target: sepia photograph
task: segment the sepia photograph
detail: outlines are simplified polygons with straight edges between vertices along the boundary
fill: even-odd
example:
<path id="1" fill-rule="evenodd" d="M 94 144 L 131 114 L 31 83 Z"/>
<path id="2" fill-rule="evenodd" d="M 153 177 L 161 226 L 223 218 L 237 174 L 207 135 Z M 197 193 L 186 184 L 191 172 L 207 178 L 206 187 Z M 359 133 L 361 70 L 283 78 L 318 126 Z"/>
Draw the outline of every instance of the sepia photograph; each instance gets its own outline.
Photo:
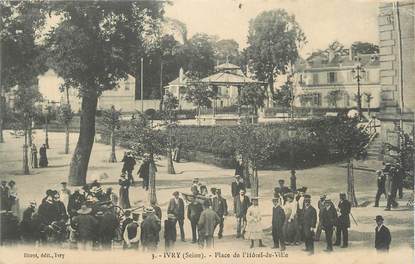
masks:
<path id="1" fill-rule="evenodd" d="M 0 264 L 69 263 L 83 264 L 148 263 L 188 264 L 201 263 L 326 263 L 353 264 L 414 263 L 415 67 L 415 0 L 78 0 L 0 0 Z"/>

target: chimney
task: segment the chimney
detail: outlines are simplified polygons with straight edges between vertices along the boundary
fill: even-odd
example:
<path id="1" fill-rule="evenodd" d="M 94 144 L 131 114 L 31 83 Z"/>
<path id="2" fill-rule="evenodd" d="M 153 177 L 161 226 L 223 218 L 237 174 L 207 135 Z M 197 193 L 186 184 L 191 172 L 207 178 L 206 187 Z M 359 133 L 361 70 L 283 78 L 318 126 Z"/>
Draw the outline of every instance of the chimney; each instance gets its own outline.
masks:
<path id="1" fill-rule="evenodd" d="M 181 67 L 179 71 L 179 83 L 183 83 L 184 79 L 183 81 L 184 77 L 183 68 Z"/>
<path id="2" fill-rule="evenodd" d="M 353 45 L 351 45 L 349 51 L 349 60 L 352 61 L 353 61 L 354 57 Z"/>

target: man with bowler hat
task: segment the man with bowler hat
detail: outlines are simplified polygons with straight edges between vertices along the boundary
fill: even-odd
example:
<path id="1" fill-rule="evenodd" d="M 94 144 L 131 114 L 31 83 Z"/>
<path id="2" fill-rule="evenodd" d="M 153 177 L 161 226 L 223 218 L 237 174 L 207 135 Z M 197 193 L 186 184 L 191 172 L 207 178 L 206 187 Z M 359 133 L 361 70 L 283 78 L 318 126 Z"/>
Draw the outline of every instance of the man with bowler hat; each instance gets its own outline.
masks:
<path id="1" fill-rule="evenodd" d="M 385 226 L 384 225 L 384 220 L 382 216 L 381 215 L 377 215 L 375 219 L 377 225 L 375 229 L 375 247 L 378 252 L 388 252 L 389 250 L 390 245 L 391 241 L 391 235 L 389 229 Z"/>

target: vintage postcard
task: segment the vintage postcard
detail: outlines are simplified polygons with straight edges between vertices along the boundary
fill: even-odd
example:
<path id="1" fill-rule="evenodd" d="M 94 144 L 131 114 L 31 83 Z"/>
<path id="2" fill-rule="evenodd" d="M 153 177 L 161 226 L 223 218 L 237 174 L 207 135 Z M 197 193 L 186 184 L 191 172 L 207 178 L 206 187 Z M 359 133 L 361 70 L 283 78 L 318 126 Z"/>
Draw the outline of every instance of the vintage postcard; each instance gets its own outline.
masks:
<path id="1" fill-rule="evenodd" d="M 0 264 L 37 263 L 181 263 L 414 263 L 414 168 L 415 108 L 414 1 L 334 0 L 0 0 Z"/>

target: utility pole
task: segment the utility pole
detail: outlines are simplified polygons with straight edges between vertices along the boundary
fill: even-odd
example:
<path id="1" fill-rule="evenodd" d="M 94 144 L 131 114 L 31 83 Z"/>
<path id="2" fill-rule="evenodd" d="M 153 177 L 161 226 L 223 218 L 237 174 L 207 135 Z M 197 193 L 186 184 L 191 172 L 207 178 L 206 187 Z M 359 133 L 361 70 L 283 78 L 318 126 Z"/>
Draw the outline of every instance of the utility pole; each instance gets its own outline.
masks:
<path id="1" fill-rule="evenodd" d="M 143 86 L 143 80 L 144 82 L 143 73 L 143 58 L 141 58 L 141 74 L 140 79 L 141 77 L 141 84 L 140 82 L 141 86 L 141 112 L 143 115 L 144 111 L 144 102 L 143 89 L 144 91 Z"/>

